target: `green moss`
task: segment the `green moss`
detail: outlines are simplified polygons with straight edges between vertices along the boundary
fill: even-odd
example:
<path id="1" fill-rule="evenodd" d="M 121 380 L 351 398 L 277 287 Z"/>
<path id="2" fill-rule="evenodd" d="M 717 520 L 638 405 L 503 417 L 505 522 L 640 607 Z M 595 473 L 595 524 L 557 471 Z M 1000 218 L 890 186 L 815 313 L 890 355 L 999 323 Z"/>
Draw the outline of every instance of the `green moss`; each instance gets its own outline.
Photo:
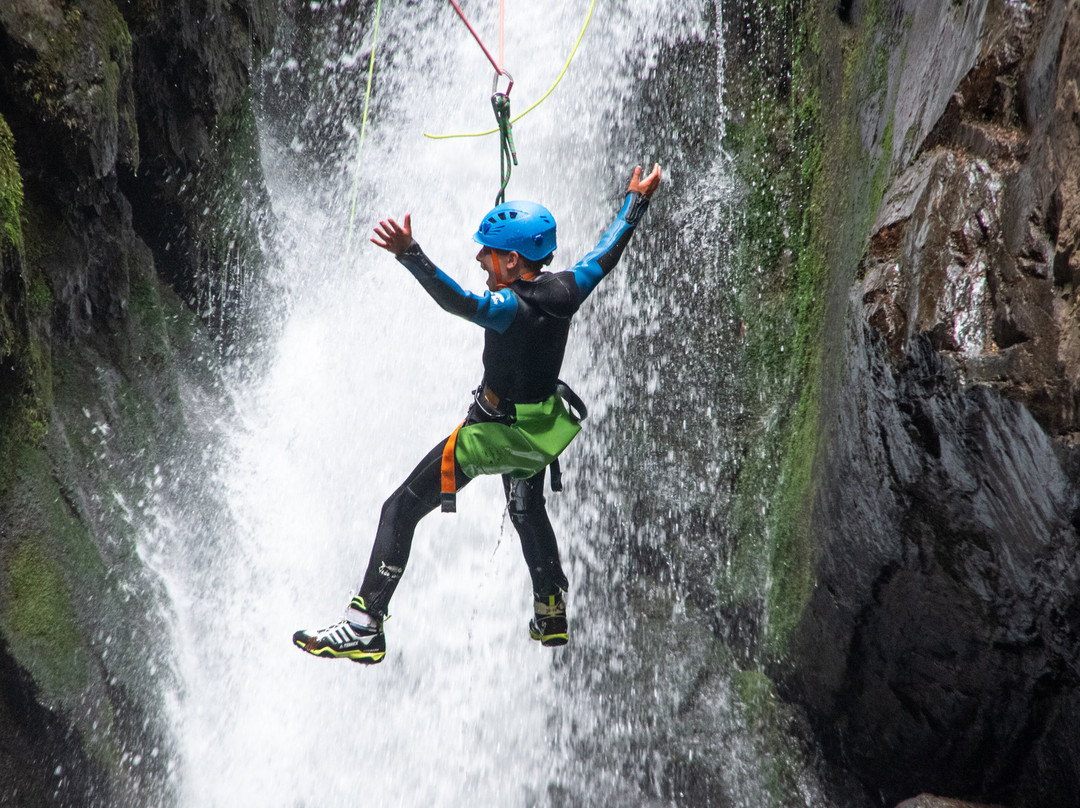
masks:
<path id="1" fill-rule="evenodd" d="M 757 669 L 735 671 L 731 681 L 744 718 L 753 731 L 752 738 L 757 750 L 757 760 L 771 805 L 783 806 L 804 804 L 799 787 L 800 774 L 807 765 L 804 751 L 791 743 L 791 732 L 788 726 L 787 708 L 777 694 L 774 683 L 768 675 Z"/>
<path id="2" fill-rule="evenodd" d="M 49 429 L 49 419 L 46 410 L 34 407 L 30 407 L 24 410 L 27 427 L 27 439 L 33 445 L 39 444 L 47 437 Z"/>
<path id="3" fill-rule="evenodd" d="M 763 647 L 768 658 L 781 658 L 813 590 L 818 544 L 813 531 L 812 508 L 816 492 L 814 466 L 823 442 L 822 415 L 827 344 L 840 323 L 826 324 L 843 309 L 849 279 L 888 183 L 894 131 L 891 119 L 875 149 L 865 150 L 858 129 L 858 106 L 872 100 L 880 106 L 887 100 L 891 46 L 881 34 L 882 2 L 868 3 L 864 23 L 855 30 L 839 24 L 827 4 L 807 4 L 795 18 L 794 29 L 772 37 L 792 42 L 790 89 L 764 93 L 749 101 L 743 120 L 729 134 L 724 146 L 734 150 L 736 171 L 746 190 L 735 235 L 738 311 L 745 333 L 741 397 L 750 412 L 744 434 L 747 450 L 737 483 L 733 514 L 735 538 L 728 563 L 718 578 L 721 600 L 728 606 L 763 605 Z M 749 66 L 751 86 L 770 87 L 764 77 L 754 78 Z"/>
<path id="4" fill-rule="evenodd" d="M 50 456 L 43 447 L 20 443 L 6 459 L 14 466 L 16 481 L 8 495 L 0 499 L 8 543 L 0 557 L 0 629 L 15 659 L 33 677 L 42 703 L 66 711 L 81 734 L 88 753 L 108 767 L 118 767 L 122 756 L 114 730 L 116 709 L 102 685 L 100 669 L 90 663 L 90 641 L 86 636 L 88 613 L 101 610 L 102 602 L 109 599 L 108 571 L 79 514 L 72 509 L 68 496 L 57 480 Z"/>
<path id="5" fill-rule="evenodd" d="M 27 303 L 29 316 L 34 320 L 50 316 L 53 310 L 55 302 L 51 290 L 43 277 L 35 276 L 29 286 Z"/>
<path id="6" fill-rule="evenodd" d="M 49 348 L 36 325 L 51 314 L 52 302 L 47 288 L 33 282 L 34 276 L 25 270 L 25 199 L 13 134 L 4 118 L 0 115 L 0 250 L 7 270 L 18 277 L 8 280 L 0 294 L 0 429 L 0 457 L 9 457 L 13 447 L 21 441 L 40 442 L 48 428 L 47 412 L 51 403 L 51 387 L 49 381 Z M 12 480 L 12 464 L 5 463 L 0 466 L 0 495 L 10 487 Z"/>
<path id="7" fill-rule="evenodd" d="M 62 565 L 56 559 L 50 546 L 40 537 L 35 536 L 18 542 L 5 558 L 6 602 L 0 623 L 17 658 L 34 676 L 46 699 L 52 700 L 79 690 L 86 685 L 88 678 L 87 660 Z"/>
<path id="8" fill-rule="evenodd" d="M 11 631 L 33 639 L 46 639 L 63 655 L 70 655 L 78 644 L 78 634 L 72 629 L 70 597 L 63 579 L 62 569 L 50 556 L 40 540 L 27 540 L 19 543 L 9 555 L 6 571 L 9 579 L 9 593 L 5 616 Z"/>
<path id="9" fill-rule="evenodd" d="M 12 255 L 18 256 L 22 250 L 21 212 L 23 203 L 23 191 L 22 180 L 14 148 L 14 137 L 5 119 L 0 115 L 0 260 L 6 265 Z M 11 357 L 18 352 L 20 339 L 24 337 L 12 316 L 18 307 L 18 301 L 9 299 L 11 284 L 4 284 L 4 289 L 0 289 L 0 359 L 12 367 Z M 0 415 L 14 406 L 12 390 L 0 390 Z M 5 387 L 12 388 L 14 380 L 0 367 L 0 379 Z"/>
<path id="10" fill-rule="evenodd" d="M 750 724 L 758 724 L 767 719 L 776 703 L 776 697 L 775 688 L 772 681 L 766 673 L 758 670 L 739 670 L 732 675 L 732 683 L 737 697 L 743 708 L 744 714 Z"/>
<path id="11" fill-rule="evenodd" d="M 0 249 L 12 248 L 21 251 L 22 245 L 21 215 L 23 200 L 23 191 L 22 180 L 15 152 L 14 137 L 5 119 L 0 114 Z"/>
<path id="12" fill-rule="evenodd" d="M 29 526 L 30 531 L 39 531 L 58 547 L 58 554 L 79 584 L 89 587 L 84 591 L 102 591 L 106 572 L 106 568 L 87 530 L 69 504 L 69 498 L 56 479 L 51 461 L 45 447 L 22 445 L 15 457 L 19 486 L 13 497 L 20 510 L 20 522 Z"/>
<path id="13" fill-rule="evenodd" d="M 117 6 L 112 3 L 106 3 L 103 7 L 105 14 L 102 28 L 104 35 L 103 41 L 107 44 L 110 53 L 116 61 L 129 61 L 133 43 L 129 27 L 123 15 Z"/>
<path id="14" fill-rule="evenodd" d="M 890 159 L 893 148 L 893 138 L 895 117 L 891 115 L 889 121 L 883 133 L 881 145 L 881 157 L 878 161 L 872 177 L 870 193 L 870 210 L 877 211 L 884 197 L 890 177 Z"/>
<path id="15" fill-rule="evenodd" d="M 813 542 L 805 526 L 810 499 L 820 390 L 817 369 L 828 274 L 816 228 L 816 198 L 811 194 L 824 166 L 825 143 L 820 136 L 821 92 L 810 80 L 802 62 L 793 63 L 793 85 L 788 98 L 763 97 L 757 101 L 738 135 L 737 171 L 748 190 L 735 259 L 740 295 L 739 314 L 746 331 L 743 397 L 755 415 L 747 432 L 749 450 L 739 477 L 734 515 L 738 543 L 720 579 L 721 598 L 733 605 L 764 598 L 766 636 L 773 645 L 797 619 L 812 585 Z M 812 52 L 819 35 L 804 20 L 796 38 L 801 49 Z"/>

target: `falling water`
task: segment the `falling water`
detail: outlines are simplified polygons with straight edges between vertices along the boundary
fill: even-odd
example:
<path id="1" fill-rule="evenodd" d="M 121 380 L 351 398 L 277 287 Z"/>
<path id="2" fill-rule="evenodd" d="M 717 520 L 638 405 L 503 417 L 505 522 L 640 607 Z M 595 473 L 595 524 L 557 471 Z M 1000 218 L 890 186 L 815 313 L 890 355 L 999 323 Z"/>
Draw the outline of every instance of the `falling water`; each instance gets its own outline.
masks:
<path id="1" fill-rule="evenodd" d="M 568 266 L 593 245 L 618 209 L 632 165 L 661 161 L 669 178 L 620 266 L 577 316 L 563 375 L 592 405 L 585 436 L 567 453 L 566 492 L 548 499 L 570 580 L 571 646 L 554 652 L 528 640 L 529 580 L 496 478 L 480 479 L 460 494 L 457 515 L 433 514 L 422 522 L 387 625 L 388 656 L 374 668 L 305 656 L 290 644 L 293 630 L 336 622 L 363 573 L 382 501 L 421 456 L 460 420 L 480 375 L 481 330 L 442 313 L 392 257 L 366 242 L 371 223 L 411 212 L 415 237 L 435 261 L 467 288 L 483 288 L 470 235 L 497 190 L 498 154 L 494 138 L 431 141 L 422 134 L 490 129 L 491 68 L 448 5 L 384 2 L 372 114 L 358 155 L 359 103 L 372 26 L 346 25 L 341 48 L 310 70 L 295 48 L 305 37 L 285 35 L 265 78 L 266 94 L 293 104 L 289 83 L 324 83 L 305 96 L 329 100 L 288 119 L 310 124 L 291 132 L 277 105 L 263 101 L 263 157 L 279 233 L 270 280 L 280 316 L 264 363 L 230 384 L 228 411 L 214 415 L 218 444 L 207 448 L 211 485 L 225 506 L 217 516 L 165 504 L 154 550 L 175 606 L 177 786 L 185 806 L 468 805 L 665 805 L 680 798 L 660 780 L 680 695 L 695 671 L 660 645 L 686 640 L 691 664 L 709 658 L 712 637 L 690 625 L 685 592 L 670 582 L 693 578 L 692 571 L 653 571 L 648 586 L 634 581 L 633 558 L 655 557 L 659 567 L 693 566 L 693 553 L 674 559 L 670 544 L 696 540 L 679 513 L 715 514 L 717 467 L 724 455 L 721 349 L 701 345 L 700 334 L 723 333 L 720 218 L 728 184 L 718 146 L 720 76 L 713 2 L 600 2 L 576 60 L 556 92 L 514 128 L 519 156 L 508 197 L 542 200 L 559 219 L 558 266 Z M 540 95 L 556 77 L 585 19 L 588 0 L 507 4 L 505 50 L 516 113 Z M 765 805 L 722 683 L 706 694 L 716 728 L 711 749 L 732 756 L 727 791 L 742 805 Z M 715 55 L 691 77 L 699 132 L 678 131 L 685 116 L 642 90 L 683 42 Z M 481 32 L 497 31 L 496 4 L 473 2 L 466 9 Z M 659 634 L 637 632 L 635 622 L 658 603 L 671 613 Z M 714 404 L 672 411 L 671 387 Z M 679 227 L 660 234 L 661 210 Z M 312 18 L 341 12 L 312 3 Z M 349 225 L 354 186 L 357 190 L 355 227 Z"/>

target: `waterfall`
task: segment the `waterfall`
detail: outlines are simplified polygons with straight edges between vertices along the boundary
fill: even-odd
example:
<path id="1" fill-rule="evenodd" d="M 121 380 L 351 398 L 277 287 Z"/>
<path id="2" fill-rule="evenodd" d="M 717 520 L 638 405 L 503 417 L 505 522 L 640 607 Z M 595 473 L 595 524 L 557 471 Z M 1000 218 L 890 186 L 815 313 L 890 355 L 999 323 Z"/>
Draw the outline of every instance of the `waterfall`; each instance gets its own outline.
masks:
<path id="1" fill-rule="evenodd" d="M 700 332 L 720 329 L 720 311 L 686 312 L 695 299 L 716 300 L 700 283 L 716 283 L 720 204 L 727 181 L 721 161 L 700 160 L 676 121 L 651 127 L 671 137 L 651 142 L 636 122 L 669 115 L 664 106 L 643 111 L 640 88 L 671 43 L 695 42 L 717 51 L 712 2 L 601 1 L 576 59 L 556 92 L 514 128 L 519 156 L 507 197 L 541 200 L 560 222 L 556 268 L 568 267 L 593 245 L 618 210 L 632 166 L 660 161 L 670 179 L 659 191 L 677 233 L 658 235 L 655 209 L 647 215 L 624 260 L 576 316 L 563 375 L 591 404 L 585 435 L 567 452 L 567 491 L 547 498 L 570 582 L 571 645 L 553 652 L 527 639 L 531 600 L 528 576 L 496 477 L 479 479 L 460 494 L 457 515 L 432 514 L 418 527 L 410 565 L 390 609 L 387 660 L 371 668 L 306 656 L 290 644 L 293 630 L 336 622 L 363 574 L 382 502 L 427 450 L 460 421 L 481 373 L 482 330 L 443 313 L 391 256 L 366 242 L 373 222 L 411 213 L 415 237 L 435 262 L 468 289 L 484 288 L 471 235 L 498 188 L 498 151 L 494 137 L 437 141 L 422 134 L 491 129 L 491 67 L 448 5 L 384 2 L 372 110 L 361 154 L 356 155 L 359 101 L 346 91 L 363 85 L 371 26 L 346 26 L 343 49 L 304 77 L 335 103 L 306 111 L 322 141 L 291 135 L 263 105 L 263 158 L 279 228 L 270 283 L 280 318 L 258 372 L 239 374 L 229 384 L 226 412 L 204 413 L 219 441 L 205 450 L 208 483 L 223 504 L 218 515 L 166 503 L 150 549 L 174 603 L 176 784 L 184 806 L 483 805 L 669 804 L 656 744 L 638 734 L 679 710 L 678 691 L 694 671 L 672 658 L 670 671 L 637 662 L 633 574 L 604 531 L 615 520 L 631 523 L 638 497 L 673 515 L 709 498 L 723 456 L 721 411 L 704 407 L 674 416 L 658 399 L 672 383 L 699 390 L 712 360 L 690 361 Z M 555 0 L 506 8 L 506 68 L 513 74 L 515 115 L 547 89 L 569 54 L 589 6 L 587 0 Z M 676 416 L 705 462 L 697 479 L 650 436 L 681 428 L 654 422 Z M 686 79 L 703 98 L 701 115 L 719 125 L 720 72 L 715 61 Z M 733 759 L 728 790 L 738 790 L 738 804 L 766 805 L 750 763 Z M 718 684 L 712 704 L 726 754 L 738 755 L 730 699 Z M 301 68 L 286 36 L 267 82 L 290 82 Z M 623 530 L 662 555 L 672 524 Z M 497 4 L 473 2 L 465 10 L 494 42 Z M 649 594 L 671 606 L 678 632 L 683 595 L 673 590 Z M 348 226 L 354 184 L 359 189 L 353 235 Z M 698 662 L 711 653 L 700 639 L 692 656 Z"/>

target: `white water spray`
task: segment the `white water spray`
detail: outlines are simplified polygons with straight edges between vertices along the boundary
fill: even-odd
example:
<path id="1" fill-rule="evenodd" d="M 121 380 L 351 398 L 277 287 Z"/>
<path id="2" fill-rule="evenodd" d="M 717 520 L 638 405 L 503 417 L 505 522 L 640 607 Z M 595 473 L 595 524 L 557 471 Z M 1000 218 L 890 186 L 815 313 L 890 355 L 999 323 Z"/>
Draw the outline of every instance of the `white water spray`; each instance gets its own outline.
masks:
<path id="1" fill-rule="evenodd" d="M 192 561 L 183 538 L 208 532 L 173 520 L 173 557 L 162 564 L 177 610 L 178 671 L 183 684 L 175 709 L 181 757 L 177 778 L 183 806 L 473 805 L 545 805 L 574 752 L 548 728 L 596 718 L 561 714 L 589 706 L 567 700 L 557 655 L 529 641 L 524 627 L 532 609 L 528 574 L 495 477 L 478 480 L 461 493 L 456 516 L 433 513 L 418 527 L 410 565 L 391 606 L 387 659 L 375 667 L 315 659 L 291 646 L 292 631 L 336 622 L 364 572 L 382 501 L 428 450 L 460 421 L 480 375 L 481 329 L 442 313 L 392 257 L 366 242 L 375 220 L 412 212 L 415 237 L 435 262 L 467 288 L 483 288 L 470 235 L 497 190 L 498 155 L 494 137 L 443 142 L 424 139 L 422 132 L 490 129 L 491 68 L 448 6 L 441 14 L 416 4 L 384 3 L 377 63 L 377 110 L 370 120 L 359 165 L 327 166 L 316 176 L 298 174 L 289 143 L 264 142 L 264 162 L 280 227 L 280 264 L 273 279 L 288 310 L 264 377 L 237 383 L 219 483 L 230 512 L 215 534 L 216 551 Z M 521 163 L 511 178 L 508 197 L 542 200 L 559 219 L 558 267 L 568 266 L 593 245 L 617 210 L 632 166 L 665 160 L 665 144 L 639 143 L 638 153 L 610 156 L 608 135 L 664 39 L 690 35 L 705 15 L 694 5 L 635 0 L 632 9 L 601 3 L 577 58 L 556 93 L 514 128 Z M 549 86 L 577 37 L 588 0 L 508 5 L 506 21 L 506 67 L 515 75 L 514 108 L 522 109 Z M 616 352 L 581 343 L 580 322 L 572 334 L 563 376 L 589 397 L 593 419 L 603 419 Z M 570 608 L 573 621 L 576 560 L 593 554 L 575 511 L 581 496 L 573 490 L 547 499 L 571 582 Z M 348 251 L 343 243 L 355 170 L 360 172 L 356 241 Z M 618 271 L 595 292 L 631 307 L 627 283 Z M 496 31 L 495 8 L 469 8 L 480 31 Z M 360 71 L 367 65 L 361 54 L 342 54 Z M 577 318 L 595 316 L 590 302 Z"/>

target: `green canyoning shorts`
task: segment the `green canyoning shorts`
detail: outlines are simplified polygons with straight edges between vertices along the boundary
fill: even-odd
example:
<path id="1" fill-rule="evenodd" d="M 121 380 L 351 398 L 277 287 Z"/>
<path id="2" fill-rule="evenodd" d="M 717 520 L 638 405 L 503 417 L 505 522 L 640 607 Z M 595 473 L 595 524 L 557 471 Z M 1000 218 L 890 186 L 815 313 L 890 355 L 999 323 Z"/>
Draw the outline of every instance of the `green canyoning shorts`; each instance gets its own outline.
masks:
<path id="1" fill-rule="evenodd" d="M 526 479 L 536 474 L 553 462 L 565 449 L 581 430 L 580 419 L 571 414 L 558 393 L 541 402 L 533 404 L 515 404 L 516 417 L 513 423 L 486 422 L 463 425 L 458 432 L 455 449 L 455 457 L 463 472 L 470 477 L 495 474 L 506 474 L 518 479 Z"/>

